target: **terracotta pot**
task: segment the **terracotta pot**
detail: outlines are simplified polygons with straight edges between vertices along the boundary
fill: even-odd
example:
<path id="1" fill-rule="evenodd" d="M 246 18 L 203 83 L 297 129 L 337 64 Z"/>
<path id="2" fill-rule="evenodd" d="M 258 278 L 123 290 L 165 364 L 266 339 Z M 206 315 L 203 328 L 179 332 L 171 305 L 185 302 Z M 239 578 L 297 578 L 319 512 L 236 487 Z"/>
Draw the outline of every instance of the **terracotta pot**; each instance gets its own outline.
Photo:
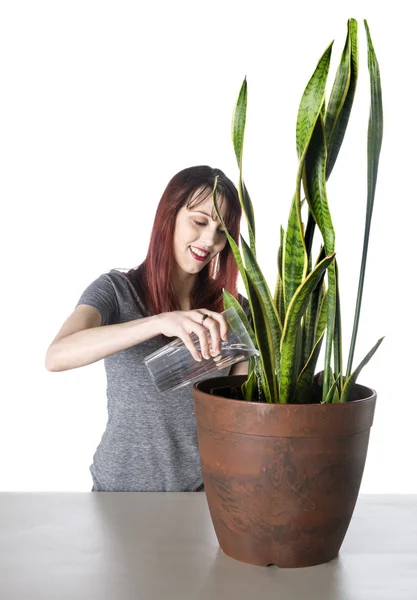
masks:
<path id="1" fill-rule="evenodd" d="M 272 564 L 286 568 L 312 566 L 330 561 L 337 556 L 352 517 L 363 474 L 376 400 L 376 391 L 356 383 L 353 393 L 353 401 L 342 404 L 271 404 L 232 399 L 209 394 L 211 388 L 241 385 L 246 379 L 245 375 L 207 379 L 192 385 L 202 471 L 209 510 L 220 547 L 228 556 L 247 563 L 266 566 Z"/>

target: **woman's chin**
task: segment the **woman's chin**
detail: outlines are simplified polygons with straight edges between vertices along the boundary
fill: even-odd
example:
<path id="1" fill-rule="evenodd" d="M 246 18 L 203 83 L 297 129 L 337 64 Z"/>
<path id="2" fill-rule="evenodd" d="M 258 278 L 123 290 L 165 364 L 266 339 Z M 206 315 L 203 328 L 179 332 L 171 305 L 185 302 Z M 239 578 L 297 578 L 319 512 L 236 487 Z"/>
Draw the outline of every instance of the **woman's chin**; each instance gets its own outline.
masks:
<path id="1" fill-rule="evenodd" d="M 182 272 L 191 275 L 195 275 L 199 273 L 204 267 L 205 265 L 204 263 L 200 264 L 189 264 L 189 263 L 178 265 L 178 262 L 177 264 Z"/>

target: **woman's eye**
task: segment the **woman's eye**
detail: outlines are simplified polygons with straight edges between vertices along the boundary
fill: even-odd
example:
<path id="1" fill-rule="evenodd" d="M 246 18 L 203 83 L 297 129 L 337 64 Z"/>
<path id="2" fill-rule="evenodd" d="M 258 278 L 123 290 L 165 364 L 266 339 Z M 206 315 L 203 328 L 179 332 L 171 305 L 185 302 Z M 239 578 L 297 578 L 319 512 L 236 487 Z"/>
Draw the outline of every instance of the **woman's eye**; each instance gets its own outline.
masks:
<path id="1" fill-rule="evenodd" d="M 199 226 L 205 226 L 208 224 L 201 222 L 197 221 L 193 221 Z M 218 232 L 225 235 L 226 232 L 223 230 L 218 230 Z"/>

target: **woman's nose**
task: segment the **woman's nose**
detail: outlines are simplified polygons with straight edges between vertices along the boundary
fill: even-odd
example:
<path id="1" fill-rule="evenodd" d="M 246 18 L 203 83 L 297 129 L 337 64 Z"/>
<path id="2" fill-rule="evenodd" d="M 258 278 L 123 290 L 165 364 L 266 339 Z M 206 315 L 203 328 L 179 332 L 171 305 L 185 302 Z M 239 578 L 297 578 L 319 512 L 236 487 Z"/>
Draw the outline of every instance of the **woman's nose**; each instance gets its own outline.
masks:
<path id="1" fill-rule="evenodd" d="M 204 243 L 204 247 L 208 249 L 208 250 L 213 248 L 215 246 L 216 242 L 216 233 L 204 232 L 204 234 L 202 237 L 202 243 Z"/>

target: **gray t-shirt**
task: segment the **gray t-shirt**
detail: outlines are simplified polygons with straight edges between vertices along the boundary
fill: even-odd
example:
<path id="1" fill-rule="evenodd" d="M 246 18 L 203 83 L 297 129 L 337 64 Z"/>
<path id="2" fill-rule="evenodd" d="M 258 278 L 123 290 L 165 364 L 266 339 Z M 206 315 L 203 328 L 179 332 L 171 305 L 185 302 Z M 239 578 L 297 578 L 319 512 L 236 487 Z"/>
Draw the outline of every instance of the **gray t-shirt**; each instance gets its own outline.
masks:
<path id="1" fill-rule="evenodd" d="M 104 358 L 107 381 L 107 402 L 108 418 L 106 428 L 94 455 L 90 469 L 94 484 L 93 491 L 194 491 L 203 486 L 191 384 L 163 394 L 156 388 L 143 359 L 167 343 L 161 335 L 148 340 Z M 114 268 L 107 273 L 103 273 L 85 289 L 76 305 L 85 304 L 96 307 L 102 313 L 102 326 L 122 323 L 151 315 L 126 275 Z M 248 316 L 250 313 L 248 300 L 239 293 L 239 301 Z M 226 367 L 207 377 L 229 374 L 231 367 Z"/>

